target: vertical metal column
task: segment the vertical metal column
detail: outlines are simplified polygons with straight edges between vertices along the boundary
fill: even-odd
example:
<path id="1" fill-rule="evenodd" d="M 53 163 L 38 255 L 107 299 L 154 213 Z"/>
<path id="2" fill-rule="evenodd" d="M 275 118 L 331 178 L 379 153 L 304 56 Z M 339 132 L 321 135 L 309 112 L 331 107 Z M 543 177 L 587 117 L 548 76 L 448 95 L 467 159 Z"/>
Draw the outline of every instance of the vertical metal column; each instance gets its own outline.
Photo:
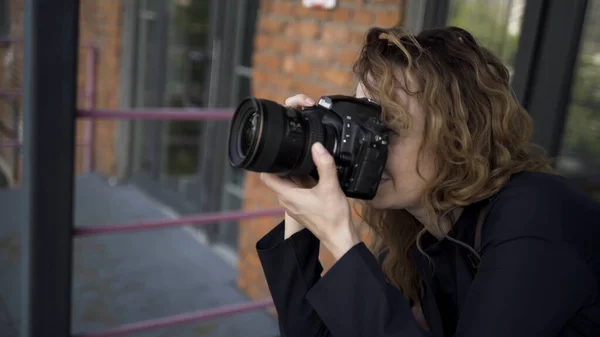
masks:
<path id="1" fill-rule="evenodd" d="M 425 0 L 425 6 L 423 15 L 422 26 L 423 29 L 442 27 L 446 25 L 449 13 L 450 4 L 450 0 Z M 419 33 L 418 31 L 413 33 Z"/>
<path id="2" fill-rule="evenodd" d="M 10 11 L 9 0 L 0 0 L 0 38 L 6 37 L 9 35 L 10 31 Z"/>
<path id="3" fill-rule="evenodd" d="M 518 98 L 533 118 L 535 123 L 533 142 L 544 148 L 549 157 L 555 157 L 558 153 L 567 110 L 570 101 L 574 71 L 579 49 L 588 1 L 584 0 L 565 1 L 561 0 L 530 0 L 526 2 L 523 26 L 516 60 L 513 87 Z"/>
<path id="4" fill-rule="evenodd" d="M 50 1 L 24 0 L 24 65 L 23 94 L 24 118 L 23 189 L 22 214 L 24 221 L 22 228 L 22 300 L 21 337 L 63 337 L 70 336 L 72 253 L 74 142 L 74 131 L 76 112 L 76 83 L 79 17 L 79 0 L 56 0 Z"/>

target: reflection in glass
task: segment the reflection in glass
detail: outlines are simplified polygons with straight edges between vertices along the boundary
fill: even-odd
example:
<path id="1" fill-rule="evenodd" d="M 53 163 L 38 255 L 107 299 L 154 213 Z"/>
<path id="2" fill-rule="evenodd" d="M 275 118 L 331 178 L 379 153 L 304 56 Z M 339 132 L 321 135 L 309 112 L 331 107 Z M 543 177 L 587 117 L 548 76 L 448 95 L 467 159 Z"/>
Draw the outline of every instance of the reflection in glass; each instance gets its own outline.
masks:
<path id="1" fill-rule="evenodd" d="M 591 0 L 588 5 L 581 43 L 572 88 L 570 105 L 568 109 L 557 168 L 560 173 L 574 180 L 600 200 L 600 0 Z"/>
<path id="2" fill-rule="evenodd" d="M 210 63 L 208 46 L 210 1 L 175 1 L 171 9 L 171 23 L 169 35 L 169 44 L 167 60 L 167 72 L 166 105 L 174 108 L 197 107 L 205 107 L 207 103 L 208 83 L 207 79 Z M 192 121 L 170 121 L 167 128 L 166 151 L 166 175 L 171 176 L 185 176 L 197 174 L 200 160 L 200 145 L 202 122 Z"/>
<path id="3" fill-rule="evenodd" d="M 521 28 L 522 20 L 525 4 L 525 0 L 452 0 L 450 4 L 448 21 L 448 25 L 456 26 L 468 30 L 484 46 L 490 50 L 502 60 L 512 74 Z"/>

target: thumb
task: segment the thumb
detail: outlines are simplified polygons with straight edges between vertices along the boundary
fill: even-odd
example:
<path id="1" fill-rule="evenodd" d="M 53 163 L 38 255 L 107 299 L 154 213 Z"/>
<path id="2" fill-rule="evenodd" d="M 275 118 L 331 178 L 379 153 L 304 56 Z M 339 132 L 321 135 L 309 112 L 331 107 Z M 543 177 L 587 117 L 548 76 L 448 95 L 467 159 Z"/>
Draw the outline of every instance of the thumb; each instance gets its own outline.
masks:
<path id="1" fill-rule="evenodd" d="M 333 157 L 321 143 L 317 142 L 312 145 L 312 152 L 313 160 L 317 168 L 319 179 L 318 185 L 334 186 L 338 184 L 338 179 L 335 162 Z"/>

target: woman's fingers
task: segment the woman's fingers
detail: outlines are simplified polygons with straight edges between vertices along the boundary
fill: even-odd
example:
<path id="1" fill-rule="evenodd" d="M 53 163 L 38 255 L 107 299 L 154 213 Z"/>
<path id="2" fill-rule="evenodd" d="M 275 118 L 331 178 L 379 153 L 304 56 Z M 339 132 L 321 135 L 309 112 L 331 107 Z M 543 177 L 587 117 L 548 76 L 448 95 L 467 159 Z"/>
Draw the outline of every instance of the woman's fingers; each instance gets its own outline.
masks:
<path id="1" fill-rule="evenodd" d="M 285 106 L 288 106 L 293 108 L 306 107 L 314 106 L 315 105 L 315 101 L 311 98 L 304 94 L 297 94 L 286 99 L 285 104 Z"/>
<path id="2" fill-rule="evenodd" d="M 317 183 L 312 177 L 308 176 L 290 176 L 289 179 L 293 182 L 299 187 L 304 188 L 313 188 Z"/>
<path id="3" fill-rule="evenodd" d="M 304 94 L 297 94 L 286 99 L 284 105 L 289 107 L 296 108 L 296 109 L 301 108 L 310 107 L 315 105 L 315 100 L 308 96 Z M 316 181 L 310 177 L 295 177 L 297 176 L 291 177 L 290 175 L 289 179 L 297 186 L 303 188 L 311 188 L 316 185 Z"/>

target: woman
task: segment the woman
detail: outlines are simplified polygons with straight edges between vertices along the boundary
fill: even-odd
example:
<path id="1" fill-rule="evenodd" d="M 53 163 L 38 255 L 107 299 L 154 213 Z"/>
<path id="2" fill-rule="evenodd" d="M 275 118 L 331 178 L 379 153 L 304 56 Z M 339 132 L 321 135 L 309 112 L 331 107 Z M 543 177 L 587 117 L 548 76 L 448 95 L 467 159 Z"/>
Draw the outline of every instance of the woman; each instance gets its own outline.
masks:
<path id="1" fill-rule="evenodd" d="M 277 195 L 286 212 L 285 220 L 257 243 L 257 249 L 278 314 L 282 337 L 319 337 L 458 336 L 463 337 L 600 336 L 600 209 L 597 203 L 552 172 L 547 160 L 533 151 L 529 143 L 533 122 L 511 94 L 508 72 L 499 59 L 478 44 L 468 32 L 452 27 L 427 30 L 416 36 L 405 35 L 395 29 L 370 29 L 354 69 L 359 81 L 356 96 L 373 98 L 382 105 L 384 118 L 392 130 L 387 164 L 376 197 L 362 205 L 363 217 L 375 237 L 374 255 L 360 240 L 352 220 L 349 204 L 338 184 L 333 157 L 316 142 L 311 151 L 320 176 L 318 184 L 301 179 L 286 180 L 264 173 L 260 177 Z M 320 242 L 333 254 L 336 262 L 324 276 L 318 258 Z M 299 94 L 287 100 L 286 105 L 304 107 L 314 104 L 314 100 Z"/>

